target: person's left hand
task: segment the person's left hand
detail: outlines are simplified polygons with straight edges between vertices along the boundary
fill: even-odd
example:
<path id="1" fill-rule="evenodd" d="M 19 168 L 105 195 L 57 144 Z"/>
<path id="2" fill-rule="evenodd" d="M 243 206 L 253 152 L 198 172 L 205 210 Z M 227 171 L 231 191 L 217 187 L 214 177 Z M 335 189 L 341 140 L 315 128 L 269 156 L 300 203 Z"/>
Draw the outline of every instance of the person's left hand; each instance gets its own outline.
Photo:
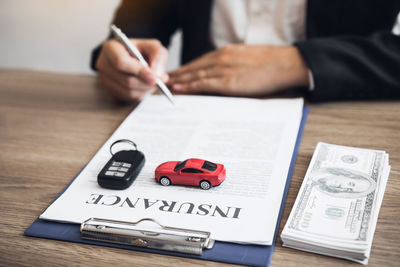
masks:
<path id="1" fill-rule="evenodd" d="M 220 49 L 210 52 L 187 64 L 170 73 L 170 78 L 168 84 L 176 93 L 206 93 L 236 96 L 259 96 L 273 94 L 290 88 L 309 85 L 308 69 L 302 57 L 296 47 L 292 46 L 265 46 L 243 45 L 228 45 Z"/>

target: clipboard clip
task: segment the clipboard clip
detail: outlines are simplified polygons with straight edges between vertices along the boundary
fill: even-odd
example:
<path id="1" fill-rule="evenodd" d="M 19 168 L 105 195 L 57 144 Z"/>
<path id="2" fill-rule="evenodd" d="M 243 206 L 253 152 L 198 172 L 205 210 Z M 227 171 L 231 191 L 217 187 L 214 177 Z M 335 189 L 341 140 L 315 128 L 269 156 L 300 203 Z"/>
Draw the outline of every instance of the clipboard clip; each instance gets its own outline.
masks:
<path id="1" fill-rule="evenodd" d="M 203 248 L 210 249 L 213 247 L 215 240 L 210 239 L 210 232 L 163 226 L 152 218 L 145 218 L 135 222 L 128 222 L 113 220 L 94 218 L 90 218 L 82 223 L 80 229 L 82 238 L 92 240 L 129 245 L 185 253 L 198 255 L 202 254 Z"/>

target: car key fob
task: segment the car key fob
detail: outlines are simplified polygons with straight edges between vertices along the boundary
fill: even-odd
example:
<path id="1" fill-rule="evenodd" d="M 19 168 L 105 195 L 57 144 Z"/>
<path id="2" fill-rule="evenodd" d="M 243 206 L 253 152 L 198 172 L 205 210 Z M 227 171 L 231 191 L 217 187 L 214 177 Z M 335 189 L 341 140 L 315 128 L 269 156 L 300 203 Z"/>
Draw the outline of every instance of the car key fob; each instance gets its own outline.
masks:
<path id="1" fill-rule="evenodd" d="M 134 181 L 144 165 L 145 161 L 144 154 L 136 149 L 136 144 L 129 140 L 119 140 L 115 142 L 111 145 L 110 149 L 112 156 L 110 160 L 106 164 L 100 172 L 97 177 L 98 183 L 101 187 L 112 189 L 116 189 L 120 190 L 128 188 Z M 119 151 L 114 154 L 111 149 L 115 144 L 122 142 L 127 142 L 135 146 L 135 150 L 125 150 Z"/>

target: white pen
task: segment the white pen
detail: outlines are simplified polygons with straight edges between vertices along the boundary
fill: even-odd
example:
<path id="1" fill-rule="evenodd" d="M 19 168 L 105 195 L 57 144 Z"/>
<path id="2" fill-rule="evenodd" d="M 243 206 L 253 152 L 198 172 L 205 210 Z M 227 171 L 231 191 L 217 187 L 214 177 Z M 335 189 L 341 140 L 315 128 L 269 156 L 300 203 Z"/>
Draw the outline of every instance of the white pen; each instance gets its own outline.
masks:
<path id="1" fill-rule="evenodd" d="M 140 52 L 136 47 L 120 29 L 114 25 L 111 25 L 111 30 L 115 38 L 116 38 L 125 46 L 128 51 L 130 55 L 138 59 L 141 64 L 147 67 L 149 66 L 148 64 Z M 156 80 L 156 84 L 157 86 L 173 105 L 175 105 L 172 94 L 168 88 L 161 79 L 157 78 Z"/>

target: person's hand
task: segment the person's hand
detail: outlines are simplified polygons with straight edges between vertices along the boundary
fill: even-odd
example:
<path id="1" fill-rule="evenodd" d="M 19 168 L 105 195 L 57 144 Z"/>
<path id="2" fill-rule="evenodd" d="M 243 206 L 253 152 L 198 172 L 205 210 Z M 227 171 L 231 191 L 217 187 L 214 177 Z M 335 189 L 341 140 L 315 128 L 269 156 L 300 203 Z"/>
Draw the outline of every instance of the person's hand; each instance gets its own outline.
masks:
<path id="1" fill-rule="evenodd" d="M 170 73 L 169 85 L 176 93 L 206 93 L 236 96 L 261 96 L 276 93 L 292 87 L 305 86 L 309 86 L 308 69 L 304 61 L 296 47 L 292 46 L 265 46 L 243 45 L 229 45 L 204 55 Z"/>
<path id="2" fill-rule="evenodd" d="M 118 41 L 113 39 L 104 43 L 95 67 L 98 69 L 98 78 L 101 86 L 107 90 L 112 95 L 122 101 L 139 101 L 147 94 L 156 91 L 156 78 L 160 77 L 165 83 L 168 79 L 168 75 L 165 71 L 166 62 L 168 53 L 166 48 L 158 41 L 154 39 L 131 39 L 147 61 L 150 67 L 145 67 L 135 58 L 131 56 L 123 45 Z"/>

